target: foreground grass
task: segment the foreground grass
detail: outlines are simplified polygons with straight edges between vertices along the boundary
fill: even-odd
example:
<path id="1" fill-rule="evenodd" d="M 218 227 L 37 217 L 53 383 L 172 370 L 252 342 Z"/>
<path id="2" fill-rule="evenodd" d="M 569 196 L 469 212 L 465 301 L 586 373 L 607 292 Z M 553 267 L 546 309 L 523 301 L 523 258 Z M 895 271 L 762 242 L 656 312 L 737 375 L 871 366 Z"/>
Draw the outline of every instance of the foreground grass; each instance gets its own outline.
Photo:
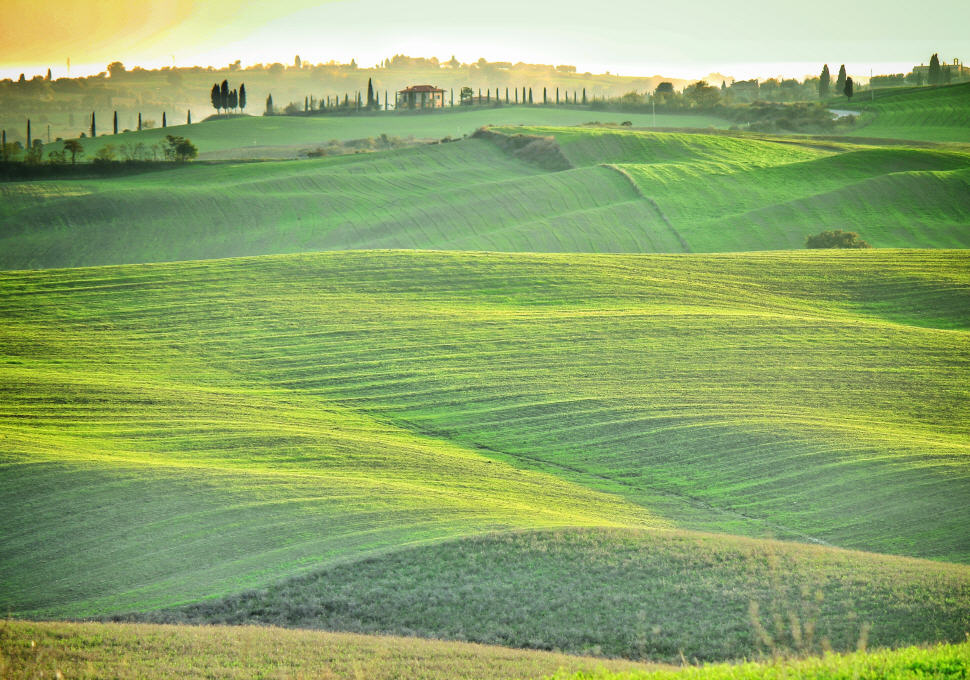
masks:
<path id="1" fill-rule="evenodd" d="M 846 655 L 827 654 L 822 657 L 793 660 L 783 659 L 768 663 L 748 663 L 740 665 L 722 665 L 678 670 L 613 672 L 603 669 L 594 671 L 558 672 L 553 680 L 965 680 L 970 668 L 970 643 L 955 645 L 940 645 L 928 648 L 913 647 L 897 650 L 862 651 Z"/>
<path id="2" fill-rule="evenodd" d="M 875 247 L 970 248 L 970 152 L 951 150 L 870 147 L 793 138 L 645 132 L 599 127 L 505 127 L 505 131 L 555 137 L 575 167 L 561 172 L 547 172 L 479 139 L 379 153 L 300 161 L 196 166 L 121 177 L 0 182 L 0 268 L 39 268 L 196 259 L 327 250 L 390 248 L 549 252 L 726 252 L 803 248 L 806 236 L 835 227 L 856 231 Z"/>
<path id="3" fill-rule="evenodd" d="M 508 529 L 591 527 L 681 528 L 783 538 L 941 560 L 970 561 L 968 464 L 970 267 L 963 251 L 878 251 L 697 256 L 516 255 L 488 253 L 358 252 L 0 274 L 2 393 L 0 413 L 0 607 L 22 616 L 82 616 L 170 607 L 270 585 L 282 579 L 402 546 Z"/>
<path id="4" fill-rule="evenodd" d="M 206 627 L 10 621 L 0 624 L 0 675 L 6 680 L 24 680 L 43 677 L 136 679 L 149 680 L 220 678 L 311 679 L 366 678 L 376 680 L 407 677 L 416 680 L 534 678 L 556 673 L 598 669 L 623 670 L 652 668 L 632 663 L 460 643 L 289 630 L 264 627 Z"/>
<path id="5" fill-rule="evenodd" d="M 896 646 L 934 641 L 962 641 L 970 627 L 970 568 L 831 548 L 687 532 L 577 529 L 497 534 L 408 549 L 337 566 L 261 589 L 177 609 L 129 616 L 136 620 L 175 623 L 263 624 L 385 634 L 401 634 L 634 659 L 707 661 L 756 657 L 773 651 L 799 654 L 854 650 L 862 637 L 875 646 Z"/>

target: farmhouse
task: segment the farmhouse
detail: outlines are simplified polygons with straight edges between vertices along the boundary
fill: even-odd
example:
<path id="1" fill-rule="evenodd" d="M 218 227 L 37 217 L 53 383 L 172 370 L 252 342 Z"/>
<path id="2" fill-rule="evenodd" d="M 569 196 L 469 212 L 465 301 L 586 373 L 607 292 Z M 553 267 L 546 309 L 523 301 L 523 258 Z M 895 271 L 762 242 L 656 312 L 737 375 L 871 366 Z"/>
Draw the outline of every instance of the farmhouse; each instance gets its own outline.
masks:
<path id="1" fill-rule="evenodd" d="M 952 82 L 962 81 L 970 79 L 970 68 L 963 64 L 960 60 L 955 58 L 950 65 L 941 60 L 941 68 L 945 69 L 949 69 Z M 928 81 L 929 75 L 929 66 L 921 64 L 913 67 L 912 71 L 915 76 L 921 76 L 924 82 Z"/>
<path id="2" fill-rule="evenodd" d="M 431 85 L 416 85 L 397 92 L 396 108 L 444 108 L 444 90 L 435 87 Z"/>

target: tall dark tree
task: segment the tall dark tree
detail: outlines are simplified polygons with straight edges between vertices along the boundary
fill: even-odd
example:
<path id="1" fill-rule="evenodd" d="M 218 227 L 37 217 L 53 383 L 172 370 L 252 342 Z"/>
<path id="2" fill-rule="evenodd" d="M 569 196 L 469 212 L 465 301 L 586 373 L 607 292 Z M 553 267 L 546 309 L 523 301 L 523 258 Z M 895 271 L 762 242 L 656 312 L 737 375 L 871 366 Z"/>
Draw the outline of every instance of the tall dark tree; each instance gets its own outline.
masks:
<path id="1" fill-rule="evenodd" d="M 548 104 L 547 88 L 545 86 L 543 89 L 543 104 Z"/>
<path id="2" fill-rule="evenodd" d="M 50 82 L 52 79 L 52 73 L 50 68 L 48 68 L 45 79 L 45 81 Z"/>
<path id="3" fill-rule="evenodd" d="M 931 85 L 938 85 L 943 83 L 943 76 L 938 54 L 934 53 L 931 57 L 928 70 L 928 83 Z"/>
<path id="4" fill-rule="evenodd" d="M 246 91 L 244 83 L 240 85 L 238 96 L 238 106 L 241 111 L 245 109 L 247 104 Z"/>
<path id="5" fill-rule="evenodd" d="M 26 132 L 27 134 L 26 138 L 27 142 L 26 143 L 25 148 L 29 149 L 31 145 L 32 141 L 31 122 L 29 118 L 27 120 L 27 128 Z"/>
<path id="6" fill-rule="evenodd" d="M 507 86 L 505 89 L 505 103 L 508 104 L 510 103 L 509 93 L 509 89 Z"/>
<path id="7" fill-rule="evenodd" d="M 138 116 L 137 130 L 140 131 L 142 130 L 142 115 L 139 111 Z"/>
<path id="8" fill-rule="evenodd" d="M 560 89 L 558 86 L 556 89 L 556 105 L 560 105 Z"/>
<path id="9" fill-rule="evenodd" d="M 534 103 L 533 100 L 533 89 L 530 87 L 528 90 L 528 102 L 530 105 Z"/>
<path id="10" fill-rule="evenodd" d="M 92 112 L 91 116 L 90 135 L 92 138 L 96 138 L 96 121 L 95 112 Z"/>
<path id="11" fill-rule="evenodd" d="M 220 96 L 221 108 L 225 110 L 229 108 L 228 106 L 229 94 L 229 88 L 228 81 L 224 80 L 220 87 Z"/>
<path id="12" fill-rule="evenodd" d="M 847 76 L 845 66 L 846 65 L 842 64 L 839 71 L 836 82 L 835 90 L 836 94 L 844 92 L 845 85 Z"/>
<path id="13" fill-rule="evenodd" d="M 851 100 L 853 96 L 854 92 L 854 85 L 853 81 L 851 77 L 847 77 L 845 83 L 843 92 L 847 98 Z"/>
<path id="14" fill-rule="evenodd" d="M 186 123 L 187 125 L 191 125 L 192 123 L 191 110 L 187 110 L 187 118 Z"/>
<path id="15" fill-rule="evenodd" d="M 269 94 L 266 100 L 265 109 L 265 114 L 272 115 L 274 112 L 274 108 L 273 99 L 271 94 Z"/>
<path id="16" fill-rule="evenodd" d="M 7 160 L 8 154 L 6 138 L 6 131 L 4 128 L 2 131 L 2 141 L 0 141 L 0 154 L 2 154 L 2 159 L 5 163 Z"/>
<path id="17" fill-rule="evenodd" d="M 823 67 L 820 77 L 818 88 L 819 96 L 821 99 L 825 99 L 829 97 L 831 86 L 831 78 L 829 68 L 826 63 Z"/>
<path id="18" fill-rule="evenodd" d="M 235 89 L 230 92 L 229 99 L 229 107 L 232 111 L 238 107 L 238 93 Z"/>
<path id="19" fill-rule="evenodd" d="M 375 101 L 373 85 L 371 77 L 368 79 L 367 92 L 366 107 L 368 110 L 373 109 L 375 105 Z"/>
<path id="20" fill-rule="evenodd" d="M 116 135 L 118 134 L 118 116 L 117 111 L 114 111 L 113 118 L 113 134 Z"/>
<path id="21" fill-rule="evenodd" d="M 374 109 L 379 110 L 381 105 L 380 97 L 379 93 L 375 93 L 374 96 Z"/>
<path id="22" fill-rule="evenodd" d="M 586 89 L 584 86 L 583 91 L 582 100 L 582 104 L 585 105 L 587 104 L 587 96 Z"/>
<path id="23" fill-rule="evenodd" d="M 166 112 L 162 112 L 162 128 L 166 128 L 167 126 L 167 119 Z"/>
<path id="24" fill-rule="evenodd" d="M 527 93 L 526 88 L 527 87 L 523 86 L 522 91 L 522 103 L 525 104 L 527 100 Z"/>
<path id="25" fill-rule="evenodd" d="M 210 97 L 212 105 L 217 111 L 217 114 L 222 108 L 222 102 L 221 91 L 218 83 L 214 84 L 210 93 Z"/>
<path id="26" fill-rule="evenodd" d="M 305 96 L 304 108 L 304 112 L 308 112 L 309 110 L 309 97 Z"/>

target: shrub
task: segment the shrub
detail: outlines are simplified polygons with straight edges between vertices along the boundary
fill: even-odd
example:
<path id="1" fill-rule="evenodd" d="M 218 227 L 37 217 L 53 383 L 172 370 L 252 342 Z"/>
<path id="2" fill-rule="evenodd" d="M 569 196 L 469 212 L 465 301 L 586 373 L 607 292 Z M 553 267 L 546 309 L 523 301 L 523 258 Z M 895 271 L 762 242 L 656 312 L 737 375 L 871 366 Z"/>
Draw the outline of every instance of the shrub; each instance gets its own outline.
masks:
<path id="1" fill-rule="evenodd" d="M 854 232 L 845 232 L 841 230 L 833 230 L 831 231 L 824 231 L 818 234 L 807 237 L 806 242 L 806 248 L 814 249 L 833 248 L 871 248 L 870 244 L 859 238 L 858 234 Z"/>

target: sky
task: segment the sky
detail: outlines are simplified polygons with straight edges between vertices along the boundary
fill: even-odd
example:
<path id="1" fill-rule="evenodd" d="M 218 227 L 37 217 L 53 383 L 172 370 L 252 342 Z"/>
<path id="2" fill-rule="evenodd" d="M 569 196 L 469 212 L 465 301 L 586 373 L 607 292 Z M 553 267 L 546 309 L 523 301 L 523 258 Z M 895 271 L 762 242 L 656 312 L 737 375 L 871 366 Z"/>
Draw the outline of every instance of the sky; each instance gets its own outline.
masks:
<path id="1" fill-rule="evenodd" d="M 492 0 L 476 3 L 453 0 L 188 0 L 5 0 L 0 32 L 0 78 L 43 73 L 50 67 L 55 78 L 67 75 L 67 59 L 71 61 L 71 75 L 95 74 L 117 59 L 127 66 L 223 66 L 238 59 L 244 63 L 292 63 L 296 54 L 313 63 L 333 60 L 371 66 L 394 54 L 457 59 L 576 65 L 580 72 L 697 78 L 716 72 L 737 78 L 816 75 L 823 63 L 846 64 L 850 74 L 905 72 L 937 51 L 945 60 L 970 59 L 970 0 L 937 0 L 931 4 L 894 0 L 815 0 L 811 3 L 776 0 L 650 2 L 646 0 L 598 0 L 594 2 L 535 0 Z"/>

